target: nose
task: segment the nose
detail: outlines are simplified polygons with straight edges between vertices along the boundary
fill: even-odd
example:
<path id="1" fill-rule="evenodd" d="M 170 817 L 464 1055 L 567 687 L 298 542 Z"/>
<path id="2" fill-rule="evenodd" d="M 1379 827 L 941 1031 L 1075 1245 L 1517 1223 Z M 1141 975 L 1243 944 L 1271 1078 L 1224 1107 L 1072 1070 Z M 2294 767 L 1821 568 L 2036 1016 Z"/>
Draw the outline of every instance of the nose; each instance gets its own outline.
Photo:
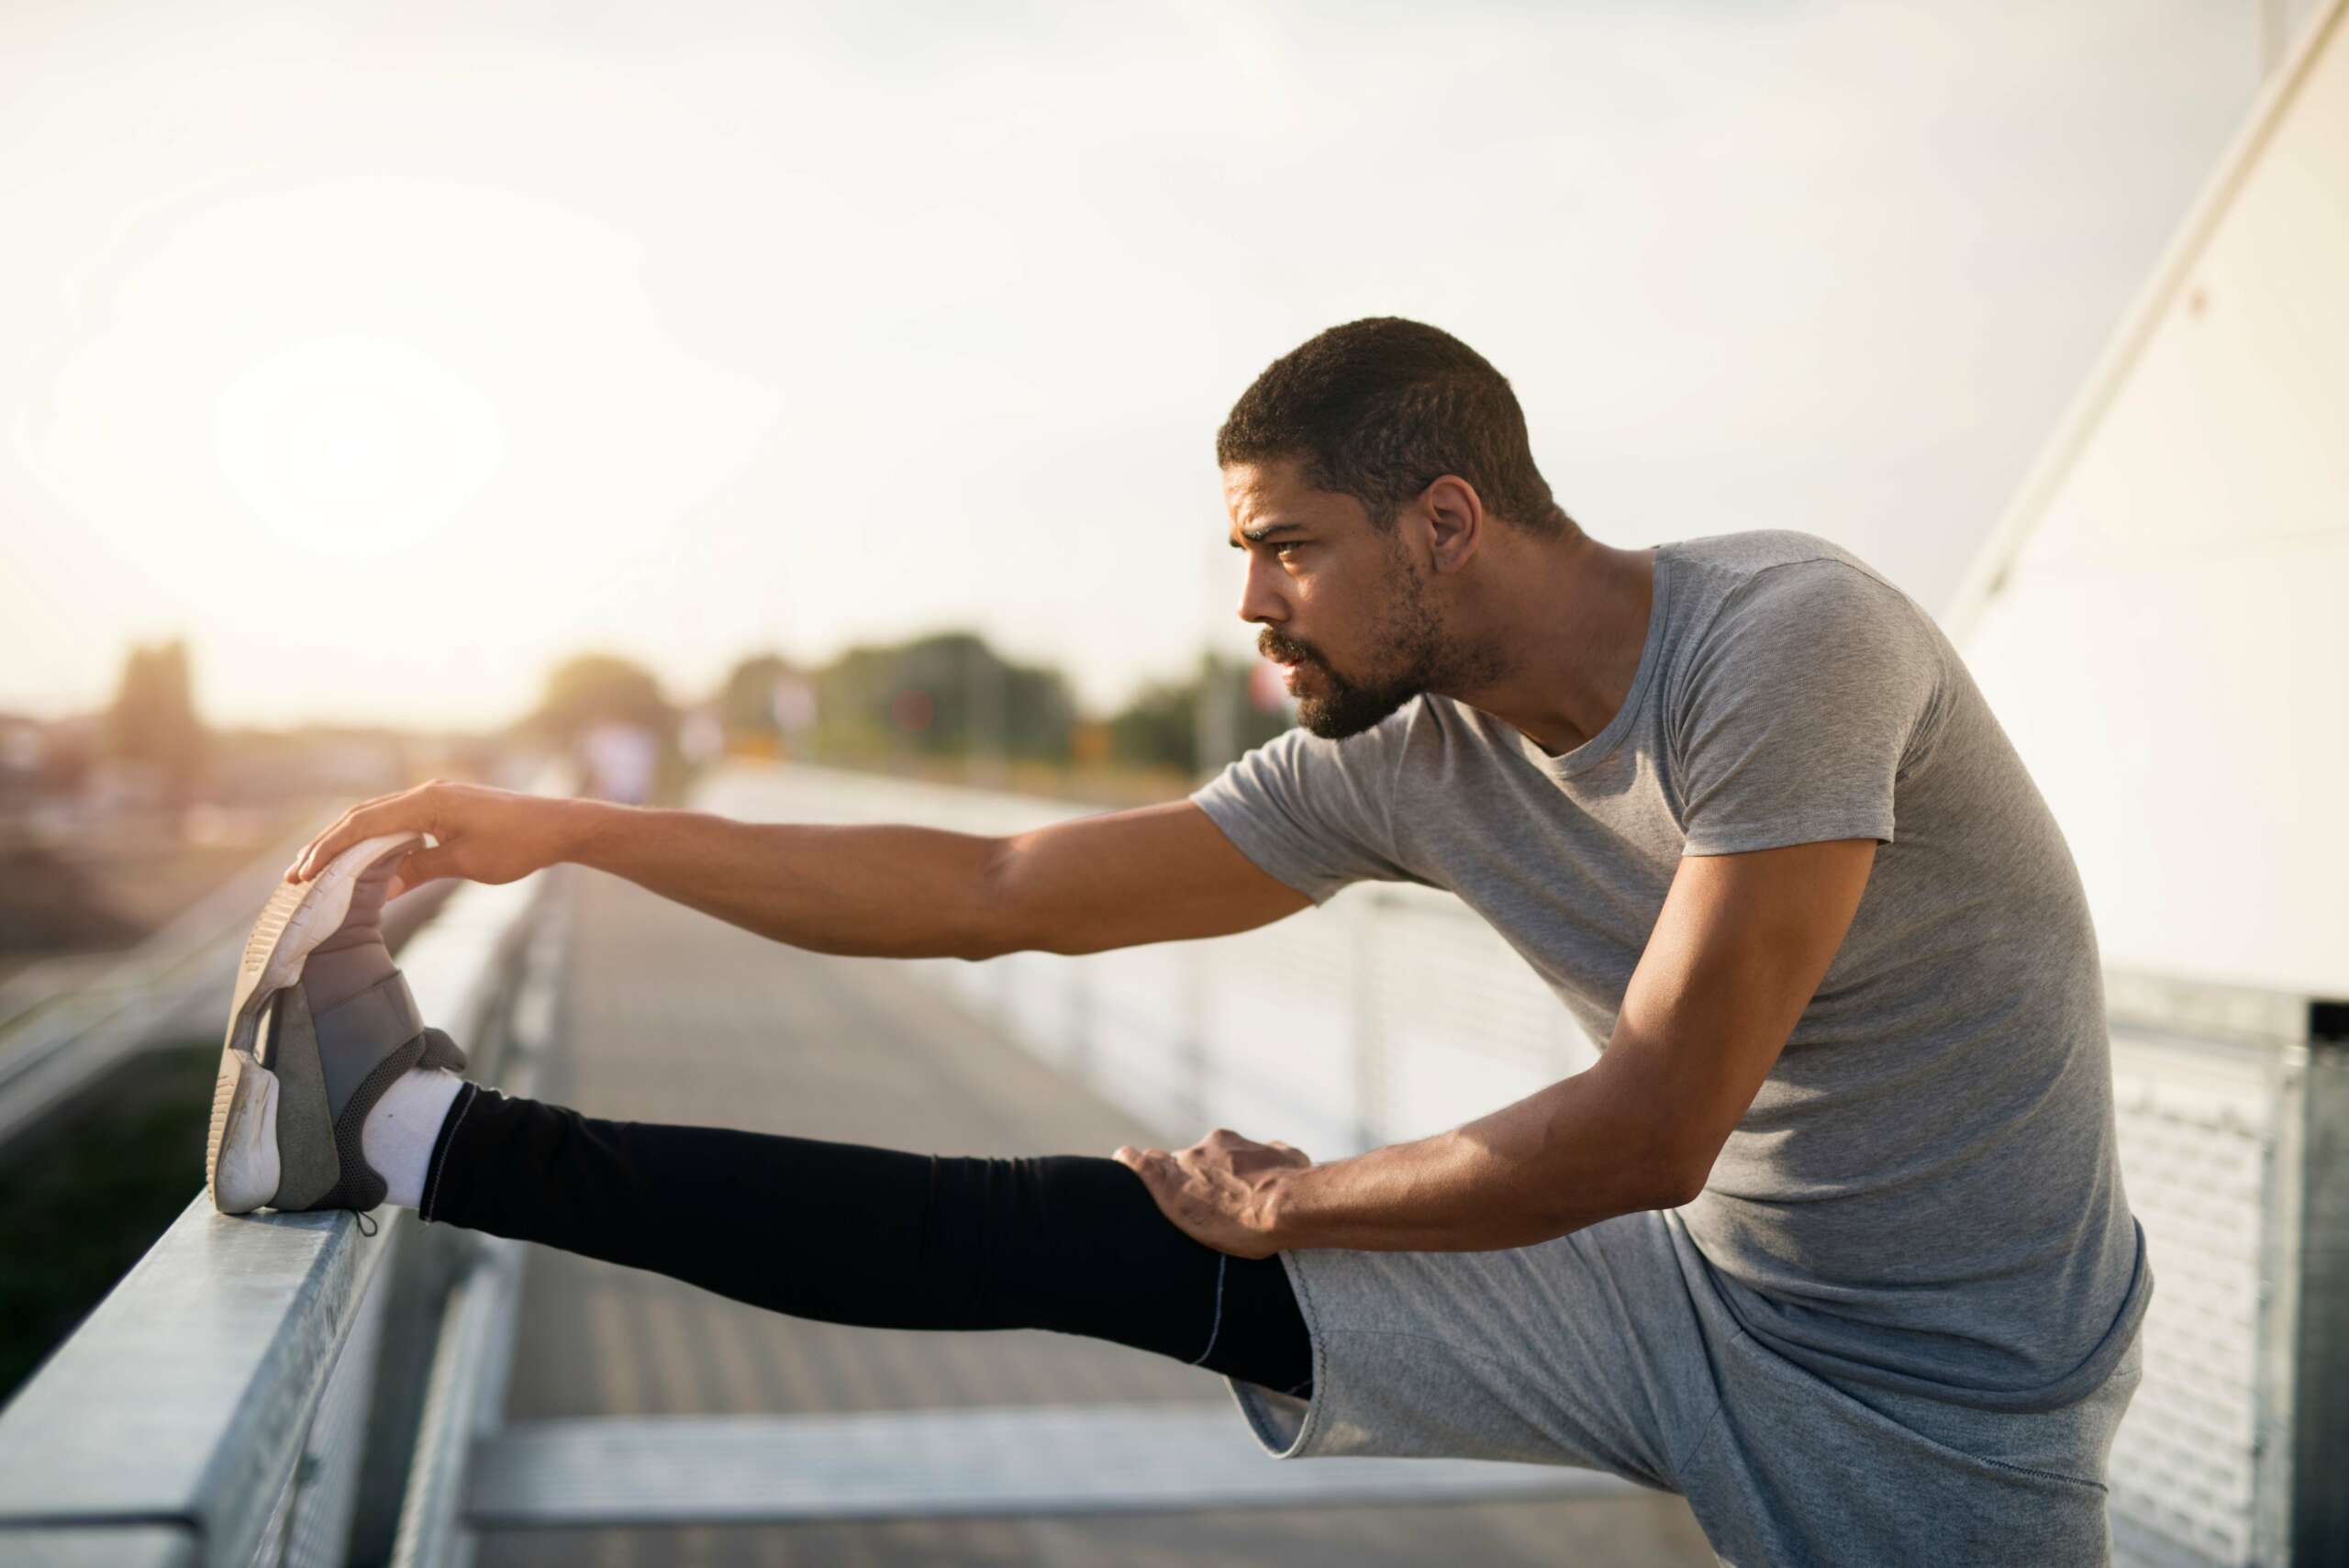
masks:
<path id="1" fill-rule="evenodd" d="M 1286 606 L 1276 588 L 1277 577 L 1262 555 L 1252 550 L 1249 555 L 1238 616 L 1245 622 L 1273 624 L 1286 618 Z"/>

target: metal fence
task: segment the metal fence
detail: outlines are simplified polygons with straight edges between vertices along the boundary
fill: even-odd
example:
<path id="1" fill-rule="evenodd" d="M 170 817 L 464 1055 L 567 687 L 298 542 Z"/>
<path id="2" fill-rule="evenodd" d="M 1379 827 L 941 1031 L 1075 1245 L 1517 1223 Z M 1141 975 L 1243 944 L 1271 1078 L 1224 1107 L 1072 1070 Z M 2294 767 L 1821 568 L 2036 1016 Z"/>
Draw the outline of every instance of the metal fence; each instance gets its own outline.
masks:
<path id="1" fill-rule="evenodd" d="M 2116 1551 L 2126 1562 L 2182 1565 L 2349 1562 L 2349 1020 L 2336 1003 L 2151 976 L 2107 974 L 2122 1179 L 2147 1237 L 2159 1284 L 2144 1331 L 2146 1375 L 2117 1438 L 2110 1469 Z"/>

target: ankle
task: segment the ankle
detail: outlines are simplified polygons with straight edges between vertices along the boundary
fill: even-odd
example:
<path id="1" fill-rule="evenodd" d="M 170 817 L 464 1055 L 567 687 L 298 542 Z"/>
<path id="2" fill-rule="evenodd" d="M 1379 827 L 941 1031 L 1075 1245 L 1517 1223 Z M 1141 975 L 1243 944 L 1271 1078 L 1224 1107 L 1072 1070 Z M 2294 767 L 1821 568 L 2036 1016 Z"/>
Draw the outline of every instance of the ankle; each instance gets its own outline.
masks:
<path id="1" fill-rule="evenodd" d="M 370 1110 L 362 1129 L 362 1151 L 368 1164 L 383 1176 L 387 1188 L 384 1203 L 415 1208 L 420 1203 L 432 1153 L 452 1105 L 467 1082 L 446 1068 L 414 1068 L 394 1081 Z"/>

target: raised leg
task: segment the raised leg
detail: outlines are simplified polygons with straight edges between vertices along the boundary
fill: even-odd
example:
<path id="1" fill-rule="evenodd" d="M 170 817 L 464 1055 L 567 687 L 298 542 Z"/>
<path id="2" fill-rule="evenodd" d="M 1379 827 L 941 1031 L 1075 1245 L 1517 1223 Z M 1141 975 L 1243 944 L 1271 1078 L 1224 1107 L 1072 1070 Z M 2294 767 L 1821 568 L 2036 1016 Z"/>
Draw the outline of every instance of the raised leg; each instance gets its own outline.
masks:
<path id="1" fill-rule="evenodd" d="M 1163 1216 L 1138 1175 L 1108 1157 L 1051 1155 L 1003 1158 L 945 1156 L 729 1129 L 608 1120 L 468 1084 L 450 1108 L 425 1170 L 422 1217 L 653 1271 L 745 1302 L 803 1318 L 869 1327 L 962 1330 L 1036 1328 L 1111 1340 L 1308 1397 L 1312 1372 L 1307 1329 L 1279 1258 L 1234 1258 L 1197 1242 Z"/>

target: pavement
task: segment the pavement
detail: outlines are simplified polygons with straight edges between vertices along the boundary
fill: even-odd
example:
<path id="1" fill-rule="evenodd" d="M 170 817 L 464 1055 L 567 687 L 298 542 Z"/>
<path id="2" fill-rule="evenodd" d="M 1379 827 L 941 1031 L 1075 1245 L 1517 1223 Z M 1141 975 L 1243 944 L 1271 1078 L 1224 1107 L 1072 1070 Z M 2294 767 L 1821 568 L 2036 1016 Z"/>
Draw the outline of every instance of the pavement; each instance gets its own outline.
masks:
<path id="1" fill-rule="evenodd" d="M 812 954 L 764 940 L 605 876 L 583 873 L 556 1035 L 562 1045 L 539 1083 L 540 1095 L 600 1117 L 723 1126 L 964 1155 L 1108 1152 L 1119 1143 L 1159 1141 L 1136 1120 L 1074 1085 L 889 961 Z M 1156 1401 L 1230 1409 L 1233 1442 L 1252 1444 L 1224 1383 L 1212 1373 L 1117 1345 L 1041 1331 L 940 1334 L 807 1322 L 732 1301 L 662 1276 L 532 1246 L 524 1282 L 507 1420 L 600 1415 L 810 1413 L 970 1406 Z M 496 1532 L 481 1537 L 484 1568 L 727 1564 L 1264 1564 L 1269 1567 L 1459 1562 L 1660 1568 L 1715 1562 L 1682 1498 L 1647 1494 L 1553 1502 L 1268 1509 L 1083 1518 Z M 779 1217 L 774 1235 L 745 1243 L 788 1248 L 788 1225 Z"/>

